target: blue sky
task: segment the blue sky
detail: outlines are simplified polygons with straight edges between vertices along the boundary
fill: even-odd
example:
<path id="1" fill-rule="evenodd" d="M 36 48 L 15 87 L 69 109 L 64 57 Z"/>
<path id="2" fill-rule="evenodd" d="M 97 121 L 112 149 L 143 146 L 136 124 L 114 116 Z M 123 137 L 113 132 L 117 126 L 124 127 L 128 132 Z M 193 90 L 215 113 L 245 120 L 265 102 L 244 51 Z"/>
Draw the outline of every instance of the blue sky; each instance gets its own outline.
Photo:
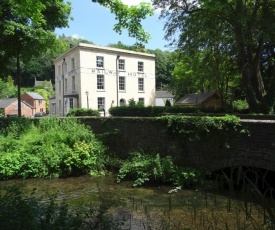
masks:
<path id="1" fill-rule="evenodd" d="M 72 16 L 74 20 L 69 22 L 69 28 L 56 29 L 56 34 L 59 35 L 65 34 L 67 36 L 72 36 L 78 38 L 83 38 L 87 40 L 91 41 L 97 45 L 106 46 L 112 43 L 116 43 L 120 41 L 124 44 L 129 45 L 133 45 L 136 41 L 135 39 L 128 37 L 127 31 L 123 31 L 122 35 L 117 34 L 113 31 L 113 27 L 116 22 L 115 17 L 109 10 L 103 7 L 96 3 L 94 3 L 90 0 L 70 0 L 72 4 Z M 158 14 L 156 11 L 154 16 L 148 18 L 142 23 L 145 30 L 151 34 L 151 38 L 146 46 L 147 49 L 158 49 L 167 50 L 169 49 L 164 47 L 169 43 L 163 39 L 165 34 L 163 29 L 164 21 L 158 19 Z M 142 0 L 123 0 L 124 3 L 129 5 L 136 4 Z"/>

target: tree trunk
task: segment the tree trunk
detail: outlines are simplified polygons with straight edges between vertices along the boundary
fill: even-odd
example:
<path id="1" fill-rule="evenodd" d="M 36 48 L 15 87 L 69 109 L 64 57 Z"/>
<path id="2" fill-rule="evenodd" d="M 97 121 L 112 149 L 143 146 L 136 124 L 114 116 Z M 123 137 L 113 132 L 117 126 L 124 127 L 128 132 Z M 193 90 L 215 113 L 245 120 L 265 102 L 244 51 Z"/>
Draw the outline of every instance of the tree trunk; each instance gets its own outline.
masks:
<path id="1" fill-rule="evenodd" d="M 18 99 L 18 117 L 21 117 L 22 116 L 21 109 L 21 76 L 20 61 L 20 56 L 21 55 L 17 54 L 17 73 L 18 89 L 18 95 L 17 93 Z"/>

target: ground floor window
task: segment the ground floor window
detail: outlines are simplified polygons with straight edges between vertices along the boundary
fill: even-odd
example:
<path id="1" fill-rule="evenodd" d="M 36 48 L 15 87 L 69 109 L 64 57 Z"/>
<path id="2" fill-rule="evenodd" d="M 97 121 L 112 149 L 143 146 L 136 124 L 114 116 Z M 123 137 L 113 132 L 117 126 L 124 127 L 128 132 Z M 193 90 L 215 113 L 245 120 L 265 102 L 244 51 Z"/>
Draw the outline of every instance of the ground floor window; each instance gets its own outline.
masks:
<path id="1" fill-rule="evenodd" d="M 74 102 L 73 98 L 69 98 L 69 108 L 72 109 L 74 108 Z"/>
<path id="2" fill-rule="evenodd" d="M 52 114 L 56 114 L 56 103 L 52 103 Z"/>
<path id="3" fill-rule="evenodd" d="M 144 101 L 145 103 L 144 98 L 140 98 L 139 97 L 138 102 L 143 104 L 144 106 Z"/>
<path id="4" fill-rule="evenodd" d="M 120 106 L 125 106 L 126 104 L 126 103 L 125 99 L 120 99 Z"/>
<path id="5" fill-rule="evenodd" d="M 102 110 L 105 109 L 105 98 L 103 97 L 98 97 L 98 101 L 97 99 L 98 103 L 98 110 Z"/>

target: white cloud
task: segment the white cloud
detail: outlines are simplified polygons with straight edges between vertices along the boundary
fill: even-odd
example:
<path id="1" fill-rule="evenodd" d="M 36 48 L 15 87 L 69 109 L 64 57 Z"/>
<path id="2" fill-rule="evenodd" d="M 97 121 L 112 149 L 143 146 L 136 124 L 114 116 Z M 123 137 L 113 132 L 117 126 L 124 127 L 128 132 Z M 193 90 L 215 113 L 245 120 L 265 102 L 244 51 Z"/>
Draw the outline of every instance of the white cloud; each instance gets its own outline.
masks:
<path id="1" fill-rule="evenodd" d="M 130 6 L 133 5 L 138 5 L 142 2 L 152 2 L 149 0 L 122 0 L 123 3 Z"/>
<path id="2" fill-rule="evenodd" d="M 77 39 L 85 39 L 85 37 L 78 34 L 72 34 L 71 37 Z"/>

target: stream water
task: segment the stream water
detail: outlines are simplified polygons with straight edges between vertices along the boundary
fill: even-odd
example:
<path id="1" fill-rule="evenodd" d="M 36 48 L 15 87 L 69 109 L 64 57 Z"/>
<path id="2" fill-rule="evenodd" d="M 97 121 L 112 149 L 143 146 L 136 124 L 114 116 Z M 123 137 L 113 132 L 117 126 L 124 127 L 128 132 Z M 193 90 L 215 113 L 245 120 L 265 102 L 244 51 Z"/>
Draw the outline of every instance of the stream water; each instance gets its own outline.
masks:
<path id="1" fill-rule="evenodd" d="M 0 181 L 0 187 L 23 183 L 26 193 L 36 187 L 38 193 L 42 195 L 57 193 L 57 200 L 65 200 L 71 205 L 81 205 L 99 201 L 100 198 L 116 201 L 122 201 L 112 211 L 123 213 L 127 216 L 128 229 L 226 229 L 269 229 L 265 211 L 261 206 L 251 203 L 245 203 L 237 199 L 232 199 L 226 196 L 219 195 L 213 192 L 185 189 L 174 191 L 175 187 L 163 185 L 135 188 L 132 187 L 132 182 L 116 183 L 115 176 L 95 177 L 85 176 L 62 179 L 38 179 L 20 180 Z"/>

